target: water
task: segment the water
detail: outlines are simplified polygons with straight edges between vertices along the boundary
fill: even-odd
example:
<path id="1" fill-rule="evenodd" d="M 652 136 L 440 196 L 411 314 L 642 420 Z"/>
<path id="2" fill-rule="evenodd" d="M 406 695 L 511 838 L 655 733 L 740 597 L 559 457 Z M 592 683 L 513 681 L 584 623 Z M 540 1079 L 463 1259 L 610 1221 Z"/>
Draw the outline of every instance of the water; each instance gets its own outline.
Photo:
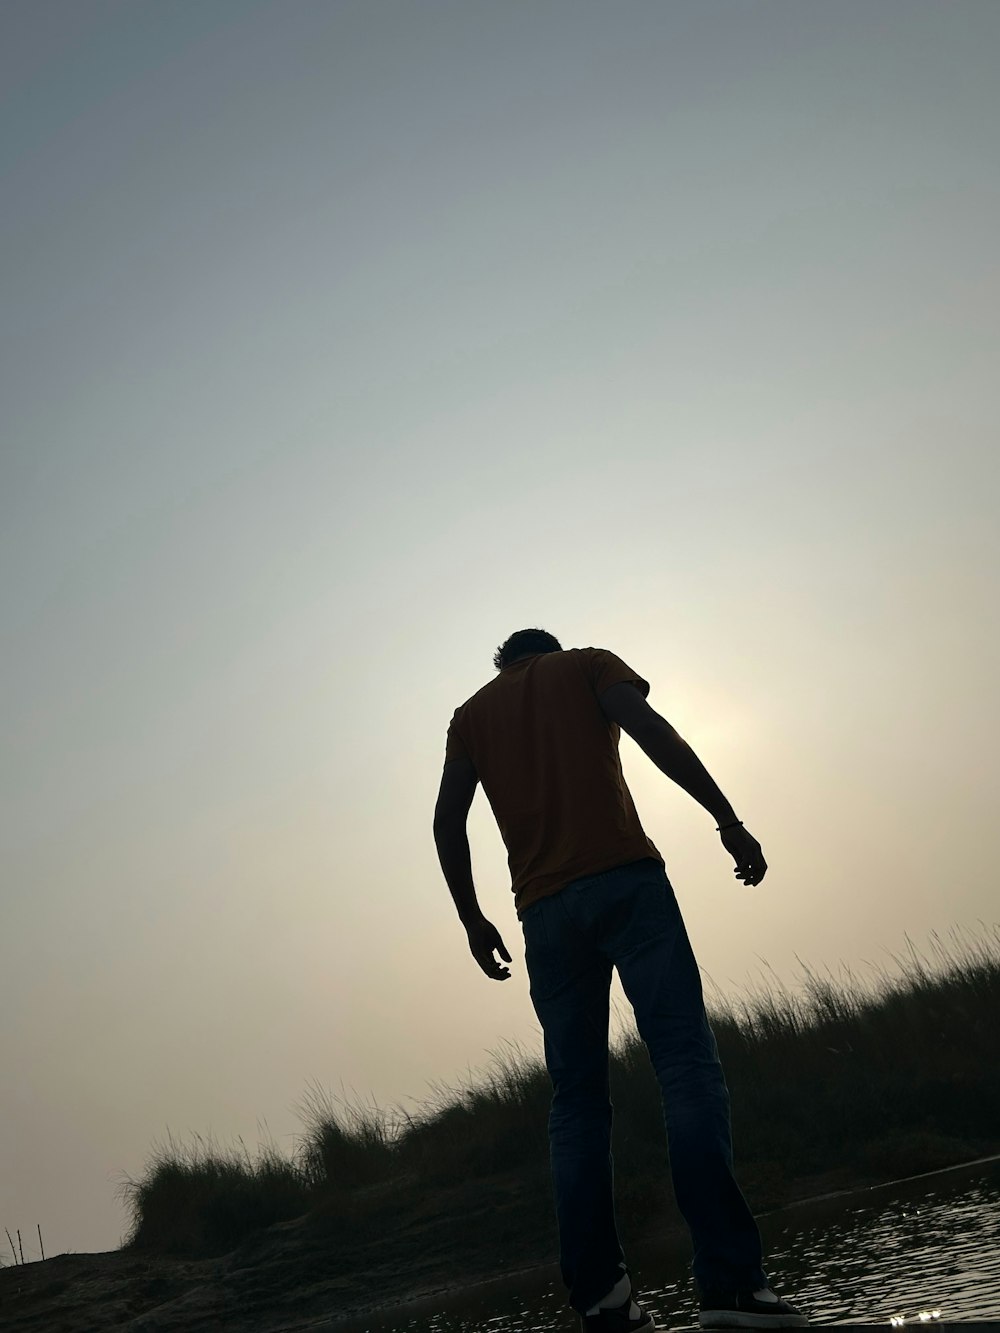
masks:
<path id="1" fill-rule="evenodd" d="M 992 1162 L 972 1174 L 947 1172 L 801 1210 L 812 1215 L 808 1225 L 800 1227 L 792 1220 L 798 1210 L 782 1215 L 779 1232 L 766 1225 L 769 1272 L 777 1287 L 790 1291 L 815 1322 L 834 1323 L 896 1322 L 917 1323 L 930 1316 L 945 1322 L 996 1318 L 1000 1313 L 1000 1163 Z"/>
<path id="2" fill-rule="evenodd" d="M 1000 1157 L 983 1162 L 864 1191 L 804 1204 L 761 1218 L 768 1271 L 775 1289 L 793 1299 L 814 1323 L 833 1324 L 985 1320 L 1000 1318 Z M 549 1269 L 488 1286 L 351 1323 L 349 1333 L 482 1333 L 487 1329 L 508 1333 L 547 1333 L 578 1328 L 558 1280 Z M 681 1255 L 650 1243 L 629 1255 L 635 1282 L 659 1328 L 695 1328 L 696 1314 L 692 1284 Z"/>

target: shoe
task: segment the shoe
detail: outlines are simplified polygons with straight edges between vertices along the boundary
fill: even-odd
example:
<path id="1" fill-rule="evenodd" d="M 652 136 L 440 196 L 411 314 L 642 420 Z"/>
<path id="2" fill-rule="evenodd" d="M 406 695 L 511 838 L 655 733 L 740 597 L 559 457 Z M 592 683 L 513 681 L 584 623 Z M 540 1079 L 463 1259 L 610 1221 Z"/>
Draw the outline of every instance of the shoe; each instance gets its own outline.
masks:
<path id="1" fill-rule="evenodd" d="M 656 1327 L 653 1317 L 641 1309 L 635 1299 L 634 1293 L 630 1293 L 620 1306 L 603 1307 L 594 1315 L 581 1315 L 581 1333 L 653 1333 Z M 635 1317 L 629 1314 L 634 1303 L 638 1313 Z"/>
<path id="2" fill-rule="evenodd" d="M 808 1318 L 786 1301 L 778 1299 L 767 1287 L 759 1292 L 707 1292 L 700 1299 L 699 1326 L 710 1329 L 745 1328 L 767 1329 L 801 1327 L 808 1325 Z M 766 1292 L 770 1299 L 758 1299 Z"/>

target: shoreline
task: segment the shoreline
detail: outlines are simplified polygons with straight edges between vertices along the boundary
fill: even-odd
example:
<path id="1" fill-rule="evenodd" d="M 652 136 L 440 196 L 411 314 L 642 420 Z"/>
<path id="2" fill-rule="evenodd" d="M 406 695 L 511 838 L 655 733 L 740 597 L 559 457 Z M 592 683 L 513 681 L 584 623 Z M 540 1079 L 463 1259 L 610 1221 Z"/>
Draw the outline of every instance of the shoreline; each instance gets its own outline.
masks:
<path id="1" fill-rule="evenodd" d="M 555 1252 L 555 1227 L 547 1208 L 538 1229 L 525 1230 L 523 1210 L 511 1212 L 508 1232 L 495 1229 L 496 1217 L 518 1192 L 509 1181 L 475 1181 L 425 1200 L 423 1208 L 380 1211 L 363 1226 L 332 1211 L 327 1217 L 308 1215 L 271 1227 L 220 1258 L 188 1259 L 128 1250 L 65 1253 L 0 1270 L 0 1331 L 29 1333 L 179 1333 L 359 1333 L 434 1314 L 446 1303 L 522 1283 L 529 1289 L 561 1284 L 556 1259 L 536 1262 L 530 1256 Z M 960 1178 L 1000 1163 L 998 1152 L 910 1174 L 879 1179 L 847 1171 L 788 1183 L 791 1198 L 755 1214 L 765 1239 L 795 1218 L 839 1212 L 847 1202 L 889 1191 L 922 1190 L 928 1180 Z M 636 1268 L 675 1257 L 679 1267 L 688 1261 L 688 1232 L 671 1209 L 672 1216 L 650 1219 L 648 1235 L 627 1234 L 642 1224 L 622 1225 L 624 1246 Z M 457 1234 L 470 1243 L 463 1256 L 456 1248 Z M 455 1282 L 455 1253 L 466 1277 Z"/>
<path id="2" fill-rule="evenodd" d="M 377 1324 L 400 1318 L 410 1319 L 438 1312 L 442 1296 L 450 1300 L 487 1292 L 492 1288 L 505 1287 L 516 1278 L 526 1278 L 541 1282 L 546 1279 L 560 1283 L 559 1263 L 551 1261 L 526 1266 L 493 1276 L 480 1275 L 468 1282 L 410 1294 L 398 1300 L 343 1315 L 283 1327 L 275 1333 L 363 1333 L 374 1320 Z M 960 1179 L 965 1174 L 976 1174 L 981 1167 L 1000 1163 L 1000 1152 L 901 1177 L 856 1183 L 822 1193 L 796 1198 L 754 1216 L 766 1232 L 768 1221 L 784 1220 L 799 1210 L 826 1210 L 829 1205 L 838 1206 L 851 1199 L 909 1186 L 941 1175 Z M 676 1245 L 678 1260 L 685 1260 L 688 1245 L 686 1228 L 680 1222 L 654 1232 L 633 1245 L 634 1259 L 652 1252 L 662 1257 L 664 1250 Z"/>

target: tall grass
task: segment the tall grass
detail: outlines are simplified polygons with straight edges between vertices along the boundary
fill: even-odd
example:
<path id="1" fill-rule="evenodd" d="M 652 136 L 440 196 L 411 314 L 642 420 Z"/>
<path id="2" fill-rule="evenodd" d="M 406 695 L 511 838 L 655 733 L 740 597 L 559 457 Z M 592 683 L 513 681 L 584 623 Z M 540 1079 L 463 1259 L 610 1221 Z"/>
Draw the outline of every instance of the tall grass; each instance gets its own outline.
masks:
<path id="1" fill-rule="evenodd" d="M 394 1170 L 397 1154 L 399 1126 L 398 1113 L 393 1110 L 379 1107 L 374 1101 L 357 1103 L 336 1099 L 317 1085 L 308 1092 L 299 1109 L 307 1128 L 297 1159 L 302 1179 L 309 1193 L 342 1192 L 373 1184 L 386 1178 Z"/>
<path id="2" fill-rule="evenodd" d="M 738 1164 L 743 1180 L 769 1181 L 778 1194 L 804 1179 L 840 1170 L 870 1178 L 927 1169 L 1000 1148 L 1000 928 L 974 936 L 955 932 L 948 943 L 933 935 L 927 958 L 908 942 L 906 951 L 861 979 L 847 970 L 822 976 L 802 964 L 802 982 L 795 991 L 776 980 L 734 998 L 709 994 L 709 1007 L 732 1098 Z M 140 1181 L 127 1180 L 121 1191 L 132 1218 L 127 1246 L 192 1255 L 225 1253 L 254 1231 L 326 1203 L 348 1215 L 390 1195 L 395 1207 L 476 1178 L 505 1176 L 535 1203 L 547 1169 L 548 1076 L 540 1059 L 509 1043 L 492 1052 L 491 1064 L 461 1087 L 437 1086 L 416 1113 L 339 1099 L 312 1088 L 300 1108 L 306 1132 L 291 1159 L 266 1145 L 253 1160 L 247 1151 L 221 1151 L 199 1139 L 188 1149 L 173 1143 L 155 1153 Z M 610 1067 L 615 1114 L 615 1160 L 620 1201 L 639 1217 L 661 1208 L 668 1163 L 659 1093 L 643 1044 L 633 1031 L 623 1031 L 612 1044 Z"/>
<path id="3" fill-rule="evenodd" d="M 403 1117 L 394 1147 L 399 1166 L 427 1182 L 444 1185 L 474 1177 L 515 1170 L 520 1162 L 547 1156 L 547 1115 L 552 1091 L 543 1062 L 508 1041 L 490 1053 L 490 1064 L 471 1078 L 463 1089 L 439 1085 L 417 1115 Z"/>
<path id="4" fill-rule="evenodd" d="M 964 1145 L 970 1154 L 1000 1146 L 1000 933 L 996 928 L 977 938 L 955 933 L 949 945 L 933 935 L 928 960 L 909 941 L 905 953 L 892 957 L 893 970 L 875 966 L 866 982 L 845 970 L 837 977 L 819 975 L 803 965 L 803 987 L 797 994 L 778 986 L 717 1007 L 713 1023 L 731 1089 L 741 1157 L 790 1163 L 799 1172 L 822 1172 L 846 1161 L 882 1172 L 931 1169 Z"/>
<path id="5" fill-rule="evenodd" d="M 309 1182 L 298 1163 L 284 1159 L 272 1145 L 260 1146 L 254 1159 L 245 1147 L 222 1149 L 198 1136 L 188 1146 L 177 1145 L 169 1135 L 167 1145 L 155 1149 L 140 1181 L 127 1180 L 121 1191 L 129 1207 L 131 1226 L 127 1244 L 130 1248 L 196 1256 L 209 1256 L 227 1253 L 249 1234 L 306 1211 L 310 1203 Z"/>

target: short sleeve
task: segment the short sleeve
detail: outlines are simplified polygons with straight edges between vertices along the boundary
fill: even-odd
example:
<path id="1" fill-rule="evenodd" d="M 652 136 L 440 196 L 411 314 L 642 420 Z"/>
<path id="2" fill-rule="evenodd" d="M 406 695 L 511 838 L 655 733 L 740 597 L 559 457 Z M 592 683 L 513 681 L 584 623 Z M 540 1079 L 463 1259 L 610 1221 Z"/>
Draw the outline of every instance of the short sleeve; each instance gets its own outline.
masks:
<path id="1" fill-rule="evenodd" d="M 613 685 L 624 682 L 631 683 L 639 689 L 644 698 L 648 696 L 650 688 L 649 683 L 620 658 L 608 650 L 597 648 L 587 648 L 582 650 L 584 663 L 586 672 L 595 692 L 598 696 Z"/>
<path id="2" fill-rule="evenodd" d="M 448 729 L 446 741 L 445 763 L 455 759 L 470 758 L 467 748 L 458 731 L 458 719 L 460 710 L 456 710 Z"/>

